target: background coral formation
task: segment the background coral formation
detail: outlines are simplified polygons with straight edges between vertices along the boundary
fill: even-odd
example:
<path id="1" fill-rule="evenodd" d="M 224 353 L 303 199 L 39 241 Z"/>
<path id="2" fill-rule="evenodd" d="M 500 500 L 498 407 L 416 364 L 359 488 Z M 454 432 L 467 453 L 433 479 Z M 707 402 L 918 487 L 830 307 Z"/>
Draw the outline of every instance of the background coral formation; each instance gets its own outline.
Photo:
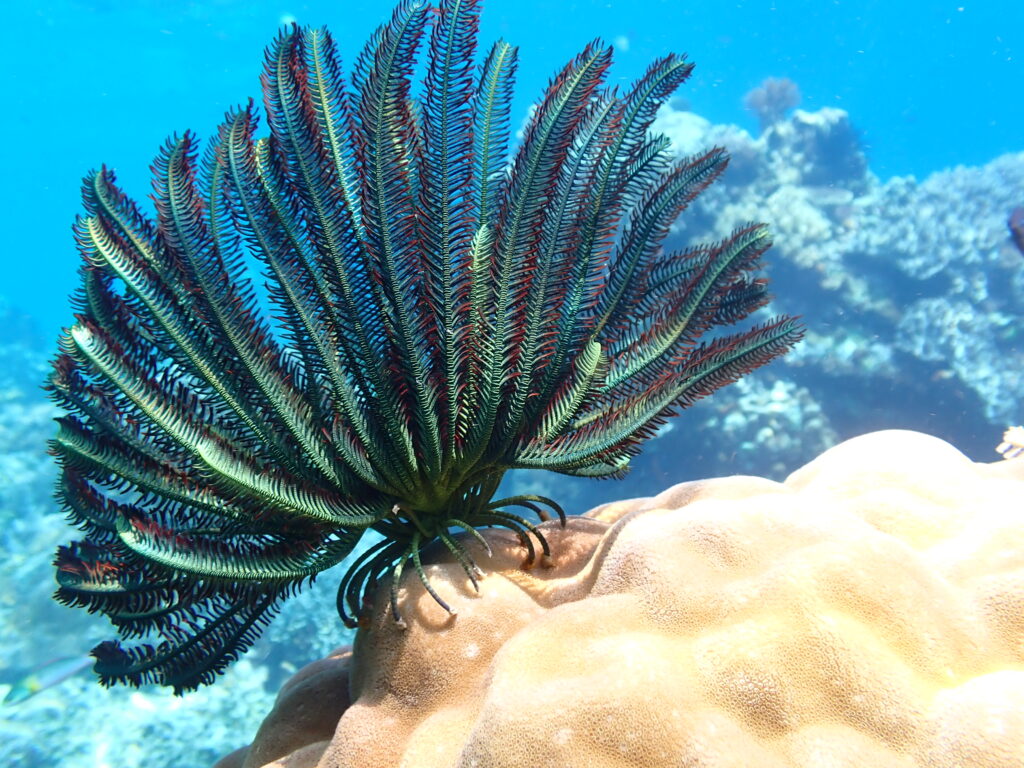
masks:
<path id="1" fill-rule="evenodd" d="M 787 112 L 799 105 L 801 97 L 799 88 L 790 78 L 779 78 L 769 77 L 761 85 L 747 93 L 744 98 L 744 106 L 757 116 L 762 131 L 782 120 Z"/>
<path id="2" fill-rule="evenodd" d="M 655 768 L 682 765 L 883 768 L 1019 768 L 1024 765 L 1024 521 L 1018 503 L 1024 492 L 1024 461 L 974 464 L 945 442 L 915 432 L 887 431 L 856 438 L 833 448 L 780 484 L 749 476 L 680 484 L 655 497 L 605 505 L 573 520 L 565 532 L 552 529 L 557 562 L 553 570 L 522 571 L 520 550 L 509 536 L 488 533 L 497 561 L 475 597 L 457 563 L 431 566 L 433 583 L 461 612 L 453 622 L 412 579 L 402 589 L 405 608 L 416 620 L 400 633 L 380 610 L 350 659 L 344 652 L 304 673 L 283 693 L 272 724 L 252 749 L 254 761 L 238 753 L 220 766 L 324 768 L 578 766 Z M 332 708 L 345 711 L 337 729 L 313 720 Z M 352 706 L 340 691 L 351 675 Z M 316 694 L 329 679 L 336 694 Z"/>

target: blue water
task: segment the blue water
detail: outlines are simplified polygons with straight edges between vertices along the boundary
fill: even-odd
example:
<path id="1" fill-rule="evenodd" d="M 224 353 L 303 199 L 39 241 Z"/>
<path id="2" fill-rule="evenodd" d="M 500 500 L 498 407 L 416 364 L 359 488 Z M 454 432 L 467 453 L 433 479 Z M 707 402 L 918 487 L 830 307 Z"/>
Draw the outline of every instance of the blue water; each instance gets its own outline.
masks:
<path id="1" fill-rule="evenodd" d="M 485 4 L 481 41 L 503 37 L 522 47 L 513 124 L 517 123 L 555 70 L 593 37 L 618 45 L 613 78 L 628 84 L 656 57 L 670 51 L 685 51 L 698 68 L 679 94 L 693 110 L 713 121 L 756 127 L 756 120 L 743 107 L 743 95 L 767 77 L 788 77 L 800 85 L 805 109 L 836 105 L 848 111 L 862 135 L 872 171 L 880 177 L 927 173 L 958 164 L 980 164 L 1004 152 L 1024 148 L 1020 91 L 1024 83 L 1024 3 L 989 0 L 979 2 L 772 0 L 717 2 L 494 0 Z M 78 179 L 103 162 L 115 168 L 129 193 L 140 198 L 149 192 L 148 164 L 168 134 L 190 128 L 208 137 L 227 108 L 257 95 L 262 51 L 282 22 L 330 26 L 347 61 L 391 9 L 391 2 L 212 0 L 201 2 L 148 0 L 40 1 L 5 4 L 2 71 L 4 172 L 0 203 L 4 224 L 4 286 L 1 291 L 53 333 L 69 319 L 65 299 L 75 286 L 77 258 L 68 228 L 78 208 Z"/>
<path id="2" fill-rule="evenodd" d="M 770 222 L 780 236 L 768 260 L 778 311 L 802 315 L 812 334 L 793 354 L 692 408 L 647 446 L 621 483 L 529 475 L 512 491 L 551 494 L 576 513 L 610 499 L 652 494 L 675 482 L 717 474 L 748 473 L 781 478 L 830 445 L 862 431 L 892 427 L 919 429 L 943 437 L 976 459 L 992 462 L 1003 428 L 1024 418 L 1024 256 L 1010 241 L 1005 223 L 1014 207 L 1024 205 L 1024 153 L 1024 138 L 1024 2 L 685 1 L 493 0 L 485 3 L 480 39 L 483 49 L 500 36 L 521 47 L 512 126 L 518 127 L 554 72 L 596 36 L 617 48 L 610 82 L 629 86 L 657 56 L 683 50 L 697 67 L 674 103 L 714 123 L 741 126 L 732 174 L 687 212 L 689 230 L 673 233 L 668 249 L 684 247 L 691 234 L 707 240 L 755 215 Z M 42 0 L 4 5 L 0 201 L 4 238 L 0 257 L 0 561 L 0 687 L 12 684 L 27 670 L 58 656 L 76 656 L 114 633 L 104 618 L 62 608 L 51 601 L 53 548 L 71 538 L 51 497 L 56 468 L 44 452 L 54 414 L 39 388 L 60 327 L 69 323 L 79 261 L 71 232 L 83 174 L 105 162 L 131 197 L 144 202 L 150 190 L 150 162 L 168 136 L 189 129 L 209 138 L 227 109 L 259 96 L 263 50 L 283 23 L 329 26 L 348 65 L 370 32 L 390 14 L 393 1 L 367 2 L 260 0 Z M 13 709 L 0 708 L 0 766 L 201 766 L 250 739 L 286 674 L 344 640 L 333 607 L 338 571 L 323 576 L 309 602 L 291 601 L 250 656 L 214 686 L 178 701 L 164 691 L 101 690 L 82 674 Z M 759 120 L 744 107 L 744 96 L 768 77 L 787 77 L 800 87 L 802 110 L 843 109 L 856 130 L 859 147 L 817 135 L 758 142 Z M 751 203 L 720 221 L 715 201 Z M 962 172 L 932 176 L 959 165 Z"/>

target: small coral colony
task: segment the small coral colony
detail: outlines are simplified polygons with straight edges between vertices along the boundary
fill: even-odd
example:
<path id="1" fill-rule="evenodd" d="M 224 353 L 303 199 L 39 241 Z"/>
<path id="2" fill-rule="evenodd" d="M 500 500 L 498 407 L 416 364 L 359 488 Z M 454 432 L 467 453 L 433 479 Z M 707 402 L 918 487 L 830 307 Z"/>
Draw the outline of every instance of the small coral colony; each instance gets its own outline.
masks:
<path id="1" fill-rule="evenodd" d="M 447 610 L 426 577 L 420 556 L 426 548 L 450 554 L 476 587 L 486 543 L 476 529 L 498 525 L 518 534 L 529 565 L 550 555 L 543 531 L 523 515 L 565 518 L 556 501 L 536 495 L 494 498 L 506 470 L 529 467 L 592 477 L 620 477 L 641 445 L 668 416 L 783 353 L 800 338 L 801 328 L 787 316 L 701 341 L 704 332 L 742 320 L 769 301 L 758 263 L 771 241 L 763 224 L 745 224 L 723 241 L 668 253 L 660 246 L 676 216 L 727 167 L 722 148 L 678 160 L 664 137 L 647 133 L 658 108 L 688 75 L 692 66 L 676 54 L 659 60 L 625 93 L 604 86 L 612 51 L 593 42 L 554 76 L 516 147 L 510 146 L 509 113 L 518 49 L 501 40 L 477 57 L 478 2 L 451 0 L 439 8 L 404 1 L 345 70 L 325 29 L 290 28 L 265 53 L 262 110 L 250 103 L 230 112 L 204 151 L 192 133 L 169 140 L 154 162 L 154 216 L 125 196 L 106 167 L 87 176 L 75 232 L 83 260 L 74 324 L 64 332 L 48 386 L 65 412 L 51 448 L 62 468 L 57 496 L 85 537 L 57 551 L 58 600 L 107 615 L 121 637 L 93 649 L 101 682 L 160 683 L 181 692 L 209 682 L 253 642 L 282 599 L 350 554 L 368 530 L 380 534 L 348 567 L 337 594 L 340 615 L 353 626 L 377 605 L 402 623 L 399 581 L 409 569 Z M 419 49 L 426 51 L 422 83 L 411 80 Z"/>

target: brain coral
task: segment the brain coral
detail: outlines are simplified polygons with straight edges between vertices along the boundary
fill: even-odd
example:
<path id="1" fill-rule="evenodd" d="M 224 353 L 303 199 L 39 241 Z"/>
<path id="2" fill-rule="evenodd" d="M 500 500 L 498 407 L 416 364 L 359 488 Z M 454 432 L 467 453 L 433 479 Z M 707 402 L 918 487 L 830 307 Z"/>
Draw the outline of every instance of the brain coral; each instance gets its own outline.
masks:
<path id="1" fill-rule="evenodd" d="M 354 654 L 340 653 L 304 671 L 288 684 L 252 747 L 223 760 L 221 766 L 477 768 L 527 766 L 862 768 L 1015 768 L 1024 764 L 1024 460 L 978 465 L 935 437 L 891 430 L 856 438 L 833 448 L 780 483 L 746 476 L 680 484 L 655 497 L 608 504 L 572 521 L 565 531 L 549 525 L 555 559 L 553 568 L 523 571 L 523 553 L 513 536 L 485 532 L 495 552 L 477 597 L 460 567 L 439 557 L 430 580 L 459 611 L 452 619 L 410 578 L 401 592 L 410 627 L 400 632 L 384 611 L 359 635 Z"/>

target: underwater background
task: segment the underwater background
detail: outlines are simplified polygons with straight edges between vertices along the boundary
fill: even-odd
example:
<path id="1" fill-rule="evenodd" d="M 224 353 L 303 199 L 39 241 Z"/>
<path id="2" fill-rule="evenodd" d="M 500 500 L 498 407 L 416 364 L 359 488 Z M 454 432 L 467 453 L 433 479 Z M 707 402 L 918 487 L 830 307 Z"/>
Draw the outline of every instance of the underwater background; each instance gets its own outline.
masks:
<path id="1" fill-rule="evenodd" d="M 521 48 L 512 124 L 518 125 L 555 70 L 595 36 L 616 46 L 611 82 L 632 83 L 656 56 L 683 50 L 698 67 L 656 125 L 683 155 L 718 144 L 734 155 L 728 173 L 683 215 L 667 246 L 721 237 L 746 220 L 768 221 L 777 241 L 767 258 L 775 311 L 803 315 L 808 337 L 793 353 L 688 409 L 648 444 L 625 481 L 589 481 L 525 474 L 509 480 L 518 492 L 543 493 L 577 513 L 610 499 L 649 495 L 684 479 L 741 473 L 780 479 L 840 439 L 888 426 L 922 430 L 946 439 L 978 461 L 992 461 L 1003 429 L 1024 419 L 1024 258 L 1007 223 L 1024 201 L 1024 4 L 1001 2 L 552 2 L 493 0 L 485 4 L 480 40 L 507 39 Z M 60 327 L 68 323 L 79 258 L 70 233 L 84 173 L 106 162 L 132 197 L 148 195 L 151 158 L 167 136 L 190 128 L 208 137 L 227 109 L 258 95 L 263 50 L 281 24 L 328 25 L 346 62 L 392 10 L 392 3 L 300 2 L 249 0 L 64 2 L 5 3 L 3 91 L 3 277 L 0 298 L 0 613 L 0 696 L 30 671 L 55 658 L 78 657 L 111 633 L 106 621 L 53 603 L 52 555 L 70 533 L 51 495 L 56 468 L 45 452 L 56 411 L 40 390 Z M 100 689 L 86 672 L 0 710 L 0 766 L 203 766 L 250 740 L 289 673 L 349 639 L 334 610 L 334 571 L 285 607 L 251 652 L 216 684 L 180 699 L 163 690 Z"/>

